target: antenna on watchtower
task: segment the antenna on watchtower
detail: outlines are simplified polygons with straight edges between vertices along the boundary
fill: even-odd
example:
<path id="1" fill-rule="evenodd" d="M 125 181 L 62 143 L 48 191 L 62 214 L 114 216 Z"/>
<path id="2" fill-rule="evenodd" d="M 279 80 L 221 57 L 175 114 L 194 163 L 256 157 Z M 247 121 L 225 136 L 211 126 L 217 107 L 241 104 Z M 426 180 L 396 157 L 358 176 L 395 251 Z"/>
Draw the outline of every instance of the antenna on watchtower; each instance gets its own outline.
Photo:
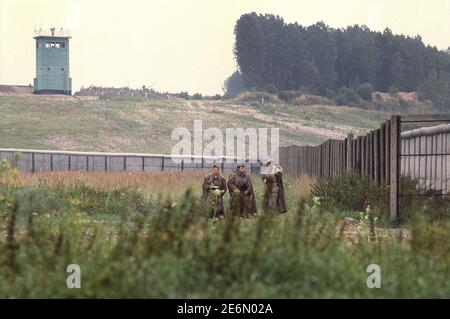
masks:
<path id="1" fill-rule="evenodd" d="M 56 27 L 52 27 L 51 29 L 50 27 L 51 35 L 54 36 L 55 28 Z"/>

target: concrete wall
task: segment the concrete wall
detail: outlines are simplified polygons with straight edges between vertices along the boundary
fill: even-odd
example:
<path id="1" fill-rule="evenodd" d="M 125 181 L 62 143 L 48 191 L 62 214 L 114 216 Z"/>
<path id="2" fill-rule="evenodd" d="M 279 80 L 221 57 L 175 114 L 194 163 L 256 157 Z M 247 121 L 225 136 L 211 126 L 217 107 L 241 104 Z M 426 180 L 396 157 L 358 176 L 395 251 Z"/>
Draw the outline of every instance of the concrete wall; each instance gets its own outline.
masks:
<path id="1" fill-rule="evenodd" d="M 42 150 L 7 149 L 0 149 L 0 159 L 7 159 L 12 166 L 16 165 L 19 170 L 33 173 L 43 171 L 131 171 L 139 172 L 160 171 L 209 171 L 215 162 L 222 167 L 223 172 L 228 174 L 234 171 L 238 160 L 228 159 L 223 163 L 220 159 L 203 158 L 203 162 L 199 157 L 197 162 L 192 162 L 190 157 L 184 158 L 182 163 L 173 161 L 171 156 L 158 154 L 122 153 L 80 152 L 46 151 Z M 259 174 L 261 165 L 260 163 L 254 163 L 246 162 L 247 173 L 255 174 Z M 17 152 L 21 154 L 16 164 L 14 157 Z"/>

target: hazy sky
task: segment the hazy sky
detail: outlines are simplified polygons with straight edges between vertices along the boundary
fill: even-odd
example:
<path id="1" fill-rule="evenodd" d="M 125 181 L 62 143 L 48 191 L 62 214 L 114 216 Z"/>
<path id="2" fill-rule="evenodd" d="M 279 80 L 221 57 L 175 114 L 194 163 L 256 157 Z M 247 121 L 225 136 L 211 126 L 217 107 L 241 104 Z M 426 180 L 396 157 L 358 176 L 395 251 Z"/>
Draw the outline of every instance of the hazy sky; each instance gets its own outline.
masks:
<path id="1" fill-rule="evenodd" d="M 297 22 L 303 25 L 309 25 L 321 20 L 333 27 L 343 27 L 353 24 L 365 24 L 374 30 L 382 30 L 387 26 L 395 33 L 410 35 L 420 34 L 425 43 L 443 49 L 450 47 L 450 0 L 413 1 L 409 0 L 227 0 L 107 0 L 0 0 L 0 84 L 30 84 L 35 74 L 35 46 L 33 37 L 35 26 L 69 28 L 72 34 L 70 58 L 71 74 L 74 92 L 81 86 L 95 85 L 140 87 L 144 85 L 163 91 L 177 92 L 182 90 L 207 94 L 220 93 L 224 79 L 232 73 L 236 67 L 232 52 L 234 40 L 233 31 L 236 20 L 244 13 L 253 12 L 278 14 L 288 22 Z"/>

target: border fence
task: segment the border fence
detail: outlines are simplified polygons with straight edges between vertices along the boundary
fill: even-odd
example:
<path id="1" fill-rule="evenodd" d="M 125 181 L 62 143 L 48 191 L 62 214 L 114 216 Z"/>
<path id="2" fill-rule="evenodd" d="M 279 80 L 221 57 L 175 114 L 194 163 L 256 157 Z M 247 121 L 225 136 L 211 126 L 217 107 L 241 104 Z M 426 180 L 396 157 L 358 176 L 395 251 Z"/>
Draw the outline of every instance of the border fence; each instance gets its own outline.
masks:
<path id="1" fill-rule="evenodd" d="M 10 164 L 22 171 L 33 173 L 41 171 L 102 171 L 106 172 L 113 171 L 143 172 L 158 171 L 201 171 L 211 169 L 214 164 L 221 166 L 223 173 L 231 173 L 238 162 L 245 163 L 247 170 L 250 174 L 259 174 L 261 165 L 261 161 L 253 161 L 246 159 L 223 157 L 176 156 L 157 154 L 133 153 L 80 152 L 64 151 L 38 150 L 16 149 L 0 149 L 0 159 L 4 159 L 8 160 Z M 19 159 L 15 160 L 15 154 L 20 153 Z"/>
<path id="2" fill-rule="evenodd" d="M 352 171 L 368 179 L 372 184 L 389 186 L 390 216 L 391 220 L 396 220 L 399 215 L 399 201 L 401 197 L 416 196 L 449 196 L 450 164 L 450 115 L 418 116 L 402 117 L 395 115 L 365 135 L 356 137 L 350 134 L 343 140 L 330 139 L 317 146 L 297 146 L 281 147 L 279 151 L 279 159 L 285 173 L 295 176 L 308 176 L 322 178 L 333 178 Z M 122 171 L 198 171 L 209 170 L 214 163 L 220 165 L 224 173 L 231 173 L 238 162 L 245 162 L 247 170 L 250 174 L 260 174 L 262 162 L 257 160 L 223 157 L 174 156 L 160 154 L 126 153 L 83 152 L 13 149 L 0 149 L 0 159 L 5 159 L 20 170 L 33 173 L 41 171 Z M 419 184 L 418 191 L 412 194 L 400 193 L 400 175 L 405 175 L 417 180 Z M 437 123 L 448 123 L 429 127 L 420 127 L 420 125 L 433 125 Z M 16 153 L 22 154 L 16 161 L 15 157 Z"/>
<path id="3" fill-rule="evenodd" d="M 397 220 L 399 208 L 399 199 L 403 196 L 416 196 L 429 195 L 431 189 L 434 195 L 441 196 L 448 195 L 450 175 L 449 159 L 450 155 L 450 124 L 418 128 L 403 132 L 402 128 L 414 127 L 421 123 L 443 123 L 450 122 L 450 116 L 437 115 L 426 118 L 422 116 L 414 116 L 402 117 L 395 115 L 381 124 L 379 128 L 371 131 L 363 136 L 354 137 L 351 133 L 345 140 L 328 140 L 317 146 L 292 146 L 280 148 L 280 164 L 285 168 L 285 172 L 295 176 L 301 176 L 306 175 L 321 178 L 331 178 L 341 175 L 346 172 L 354 171 L 377 185 L 388 185 L 390 190 L 390 220 Z M 418 180 L 420 186 L 416 194 L 404 194 L 400 192 L 400 175 L 406 175 Z"/>

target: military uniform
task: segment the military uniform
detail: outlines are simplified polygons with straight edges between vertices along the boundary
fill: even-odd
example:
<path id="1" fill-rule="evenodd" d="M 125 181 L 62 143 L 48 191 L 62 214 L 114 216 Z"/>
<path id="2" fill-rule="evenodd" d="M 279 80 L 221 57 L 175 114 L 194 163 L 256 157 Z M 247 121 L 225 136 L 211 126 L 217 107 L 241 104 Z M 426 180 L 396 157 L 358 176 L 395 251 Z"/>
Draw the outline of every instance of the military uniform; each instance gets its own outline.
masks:
<path id="1" fill-rule="evenodd" d="M 263 174 L 262 178 L 265 185 L 265 190 L 263 200 L 263 206 L 265 210 L 271 209 L 280 213 L 284 213 L 287 212 L 287 207 L 285 199 L 284 187 L 282 179 L 282 169 L 280 165 L 274 165 L 267 174 Z"/>
<path id="2" fill-rule="evenodd" d="M 232 210 L 237 209 L 239 210 L 241 216 L 247 218 L 254 217 L 257 213 L 257 209 L 255 196 L 253 186 L 249 175 L 245 173 L 239 172 L 237 169 L 236 172 L 230 176 L 227 183 L 230 194 L 231 200 L 230 202 Z"/>
<path id="3" fill-rule="evenodd" d="M 203 193 L 203 200 L 207 203 L 211 203 L 211 217 L 224 216 L 224 211 L 223 196 L 226 192 L 227 189 L 226 180 L 220 175 L 211 174 L 205 177 L 202 185 Z"/>

